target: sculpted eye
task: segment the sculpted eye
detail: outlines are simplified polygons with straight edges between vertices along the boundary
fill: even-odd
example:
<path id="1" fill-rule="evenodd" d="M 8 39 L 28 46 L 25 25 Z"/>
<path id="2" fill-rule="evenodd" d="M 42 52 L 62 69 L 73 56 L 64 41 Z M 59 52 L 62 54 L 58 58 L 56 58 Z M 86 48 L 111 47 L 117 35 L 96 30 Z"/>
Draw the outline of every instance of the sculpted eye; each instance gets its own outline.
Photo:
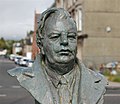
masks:
<path id="1" fill-rule="evenodd" d="M 50 33 L 49 39 L 55 40 L 59 38 L 60 34 L 58 33 L 52 33 L 51 35 Z"/>
<path id="2" fill-rule="evenodd" d="M 70 39 L 71 40 L 76 39 L 76 33 L 71 33 L 73 32 L 67 34 L 69 35 L 67 36 L 69 40 Z"/>

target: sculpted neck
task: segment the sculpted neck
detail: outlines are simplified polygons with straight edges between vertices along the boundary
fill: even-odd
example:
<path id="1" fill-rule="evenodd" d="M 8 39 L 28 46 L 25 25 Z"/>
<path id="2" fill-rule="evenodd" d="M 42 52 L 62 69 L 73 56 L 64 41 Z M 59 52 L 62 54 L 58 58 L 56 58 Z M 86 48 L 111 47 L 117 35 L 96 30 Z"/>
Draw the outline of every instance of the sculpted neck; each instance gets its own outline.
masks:
<path id="1" fill-rule="evenodd" d="M 53 71 L 60 75 L 63 75 L 69 72 L 73 69 L 75 64 L 75 60 L 71 60 L 70 62 L 65 64 L 55 63 L 51 63 L 47 60 L 45 60 L 45 63 L 48 69 Z"/>

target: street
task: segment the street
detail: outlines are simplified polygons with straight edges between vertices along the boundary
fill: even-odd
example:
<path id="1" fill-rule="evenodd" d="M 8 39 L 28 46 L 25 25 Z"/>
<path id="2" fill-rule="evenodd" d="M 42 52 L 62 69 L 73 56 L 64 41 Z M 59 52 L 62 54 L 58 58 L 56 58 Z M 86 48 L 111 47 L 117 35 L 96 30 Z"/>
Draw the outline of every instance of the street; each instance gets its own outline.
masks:
<path id="1" fill-rule="evenodd" d="M 25 90 L 22 88 L 21 87 L 17 81 L 16 78 L 12 77 L 9 75 L 8 76 L 7 70 L 11 69 L 12 68 L 16 67 L 16 66 L 13 61 L 8 60 L 10 59 L 5 59 L 2 57 L 0 57 L 0 104 L 34 104 L 34 101 L 30 94 Z"/>
<path id="2" fill-rule="evenodd" d="M 12 68 L 16 67 L 16 66 L 13 61 L 8 60 L 10 59 L 5 59 L 4 57 L 0 57 L 0 104 L 34 104 L 34 100 L 30 94 L 24 89 L 20 86 L 16 79 L 17 78 L 11 77 L 9 74 L 8 76 L 7 70 L 11 69 Z M 114 90 L 109 90 L 111 89 L 107 90 L 106 94 L 105 95 L 105 100 L 104 104 L 120 104 L 120 89 Z"/>
<path id="3" fill-rule="evenodd" d="M 107 90 L 107 91 L 105 95 L 105 99 L 104 104 L 120 104 L 120 89 L 118 90 L 119 89 L 115 90 Z"/>

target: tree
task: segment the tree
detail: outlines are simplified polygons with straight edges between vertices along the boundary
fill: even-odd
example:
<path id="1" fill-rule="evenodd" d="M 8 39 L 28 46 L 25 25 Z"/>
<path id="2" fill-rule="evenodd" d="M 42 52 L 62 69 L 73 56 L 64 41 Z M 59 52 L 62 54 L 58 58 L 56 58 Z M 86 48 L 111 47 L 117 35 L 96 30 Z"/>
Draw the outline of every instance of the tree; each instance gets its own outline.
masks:
<path id="1" fill-rule="evenodd" d="M 7 49 L 8 47 L 7 48 L 6 42 L 3 37 L 0 39 L 0 49 Z"/>

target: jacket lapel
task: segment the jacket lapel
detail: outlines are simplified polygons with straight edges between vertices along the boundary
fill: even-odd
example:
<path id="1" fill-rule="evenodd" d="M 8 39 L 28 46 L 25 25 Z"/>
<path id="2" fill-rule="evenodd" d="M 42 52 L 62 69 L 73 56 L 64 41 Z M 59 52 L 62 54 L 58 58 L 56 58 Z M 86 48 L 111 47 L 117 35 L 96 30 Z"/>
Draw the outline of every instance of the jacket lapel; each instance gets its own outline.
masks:
<path id="1" fill-rule="evenodd" d="M 81 63 L 79 63 L 81 70 L 80 86 L 79 95 L 80 93 L 79 99 L 82 99 L 78 102 L 81 102 L 78 104 L 97 104 L 97 103 L 103 94 L 104 93 L 105 85 L 105 80 L 103 84 L 102 78 L 103 77 L 99 75 L 92 71 L 88 69 Z"/>
<path id="2" fill-rule="evenodd" d="M 29 91 L 36 100 L 41 104 L 53 104 L 53 101 L 51 93 L 48 82 L 45 75 L 41 65 L 40 58 L 40 56 L 38 56 L 34 64 L 33 68 L 33 72 L 34 76 L 33 78 L 29 78 L 25 80 L 24 80 L 20 83 L 21 85 L 22 86 Z"/>

